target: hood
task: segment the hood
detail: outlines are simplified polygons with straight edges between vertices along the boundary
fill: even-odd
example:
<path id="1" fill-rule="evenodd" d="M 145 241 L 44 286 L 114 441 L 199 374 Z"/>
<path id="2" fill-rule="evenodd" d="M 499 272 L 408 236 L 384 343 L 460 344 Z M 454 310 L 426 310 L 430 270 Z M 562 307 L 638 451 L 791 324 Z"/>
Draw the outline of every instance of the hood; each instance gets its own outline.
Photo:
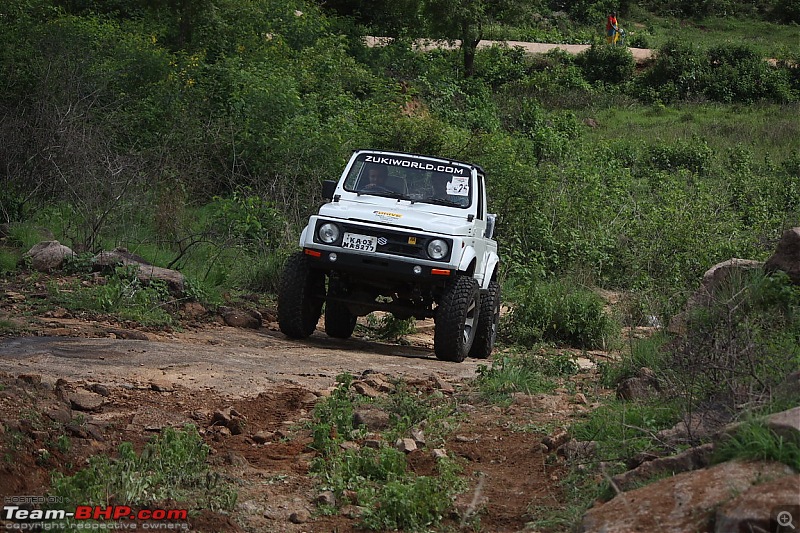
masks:
<path id="1" fill-rule="evenodd" d="M 414 228 L 429 232 L 446 234 L 456 236 L 464 236 L 469 235 L 475 224 L 467 221 L 467 216 L 471 210 L 421 203 L 410 204 L 407 200 L 399 202 L 393 199 L 378 198 L 379 202 L 373 201 L 378 197 L 370 196 L 370 203 L 344 200 L 327 203 L 320 208 L 319 215 L 338 219 L 355 220 L 377 224 L 408 228 Z"/>

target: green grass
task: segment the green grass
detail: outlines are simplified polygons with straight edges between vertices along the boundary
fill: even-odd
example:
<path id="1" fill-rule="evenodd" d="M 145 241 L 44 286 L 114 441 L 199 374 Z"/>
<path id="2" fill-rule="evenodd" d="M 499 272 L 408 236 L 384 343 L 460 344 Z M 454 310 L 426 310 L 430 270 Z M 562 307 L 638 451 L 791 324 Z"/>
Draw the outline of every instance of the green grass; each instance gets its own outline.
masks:
<path id="1" fill-rule="evenodd" d="M 507 402 L 513 393 L 518 392 L 529 394 L 547 392 L 551 391 L 558 385 L 558 379 L 574 374 L 579 370 L 576 363 L 566 355 L 556 354 L 543 355 L 528 353 L 517 354 L 509 353 L 496 355 L 492 365 L 480 365 L 477 370 L 476 385 L 482 397 L 491 402 Z"/>
<path id="2" fill-rule="evenodd" d="M 398 436 L 407 436 L 407 429 L 425 426 L 426 437 L 443 434 L 437 428 L 452 412 L 452 408 L 438 398 L 430 400 L 416 396 L 401 386 L 385 398 L 372 402 L 351 392 L 352 376 L 345 374 L 337 378 L 338 386 L 331 396 L 315 406 L 312 423 L 313 447 L 320 454 L 312 461 L 311 470 L 324 490 L 332 490 L 340 503 L 346 491 L 356 494 L 357 504 L 365 509 L 360 521 L 360 527 L 373 530 L 424 530 L 438 524 L 452 505 L 452 497 L 463 489 L 466 483 L 458 477 L 459 469 L 454 462 L 446 458 L 438 460 L 436 476 L 419 476 L 407 468 L 405 453 L 391 446 Z M 386 444 L 377 448 L 341 449 L 340 444 L 344 441 L 364 437 L 364 429 L 353 429 L 353 413 L 358 406 L 370 402 L 390 413 L 390 427 L 382 433 Z M 323 513 L 334 513 L 337 509 L 321 509 Z"/>
<path id="3" fill-rule="evenodd" d="M 698 20 L 663 18 L 652 15 L 643 15 L 642 19 L 634 18 L 620 21 L 623 28 L 646 33 L 650 49 L 657 49 L 671 39 L 677 38 L 685 42 L 690 42 L 700 48 L 705 49 L 723 45 L 745 45 L 751 47 L 766 58 L 782 59 L 787 57 L 797 59 L 800 54 L 800 35 L 797 26 L 771 23 L 766 21 L 728 17 L 710 17 Z"/>
<path id="4" fill-rule="evenodd" d="M 625 353 L 620 361 L 604 363 L 600 363 L 601 383 L 604 387 L 613 388 L 623 379 L 634 376 L 638 370 L 644 367 L 651 369 L 660 377 L 664 373 L 670 372 L 669 363 L 669 357 L 664 348 L 669 341 L 669 336 L 661 331 L 642 339 L 633 339 L 629 346 L 629 352 Z"/>
<path id="5" fill-rule="evenodd" d="M 589 413 L 585 419 L 578 422 L 570 428 L 571 435 L 579 441 L 596 441 L 598 445 L 597 459 L 601 461 L 613 462 L 626 460 L 641 452 L 654 449 L 659 445 L 653 437 L 659 431 L 671 427 L 681 419 L 681 405 L 676 401 L 659 399 L 651 402 L 628 402 L 613 400 Z"/>
<path id="6" fill-rule="evenodd" d="M 626 144 L 647 145 L 673 143 L 692 138 L 703 139 L 714 152 L 721 153 L 738 146 L 748 148 L 758 160 L 768 156 L 778 164 L 797 152 L 797 140 L 800 136 L 800 123 L 795 119 L 800 113 L 800 105 L 755 105 L 751 106 L 710 104 L 681 104 L 668 107 L 633 104 L 621 107 L 597 108 L 581 112 L 584 118 L 593 118 L 600 126 L 587 130 L 583 138 L 590 144 L 607 142 Z"/>
<path id="7" fill-rule="evenodd" d="M 777 434 L 769 428 L 758 422 L 746 422 L 731 436 L 720 441 L 716 446 L 713 461 L 720 462 L 737 459 L 746 460 L 775 461 L 783 463 L 791 467 L 796 471 L 800 471 L 800 446 L 798 442 Z"/>
<path id="8" fill-rule="evenodd" d="M 64 502 L 79 502 L 86 505 L 108 505 L 111 494 L 115 505 L 151 506 L 178 501 L 188 506 L 190 511 L 206 509 L 231 511 L 235 505 L 237 496 L 235 491 L 215 473 L 209 470 L 206 461 L 210 448 L 202 441 L 195 427 L 190 425 L 180 430 L 168 428 L 146 445 L 142 453 L 136 453 L 131 442 L 121 443 L 117 458 L 111 458 L 105 455 L 92 456 L 87 467 L 72 475 L 66 476 L 58 472 L 53 475 L 51 496 L 62 497 Z"/>

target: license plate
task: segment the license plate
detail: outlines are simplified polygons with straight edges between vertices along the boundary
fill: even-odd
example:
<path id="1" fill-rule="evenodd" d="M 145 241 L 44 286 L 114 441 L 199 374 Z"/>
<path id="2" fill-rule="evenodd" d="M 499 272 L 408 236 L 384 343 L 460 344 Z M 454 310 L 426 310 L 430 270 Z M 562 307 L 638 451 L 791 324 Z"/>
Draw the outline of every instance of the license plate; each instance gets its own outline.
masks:
<path id="1" fill-rule="evenodd" d="M 357 234 L 353 234 L 345 232 L 343 236 L 342 247 L 361 251 L 374 252 L 376 249 L 377 241 L 377 237 Z"/>

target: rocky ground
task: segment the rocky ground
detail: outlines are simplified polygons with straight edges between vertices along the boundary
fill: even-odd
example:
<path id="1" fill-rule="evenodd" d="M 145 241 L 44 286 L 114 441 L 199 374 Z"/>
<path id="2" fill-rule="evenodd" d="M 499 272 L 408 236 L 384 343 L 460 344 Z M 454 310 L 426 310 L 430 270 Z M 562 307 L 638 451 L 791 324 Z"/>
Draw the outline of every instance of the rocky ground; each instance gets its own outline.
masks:
<path id="1" fill-rule="evenodd" d="M 216 315 L 194 305 L 185 308 L 180 326 L 163 331 L 115 322 L 111 317 L 87 317 L 47 306 L 44 285 L 53 279 L 39 274 L 33 283 L 23 274 L 0 285 L 0 323 L 6 336 L 0 339 L 0 413 L 3 460 L 0 464 L 0 494 L 4 496 L 47 494 L 51 472 L 74 473 L 92 454 L 113 454 L 121 442 L 130 441 L 138 448 L 164 428 L 193 423 L 212 449 L 211 464 L 236 487 L 239 502 L 233 514 L 209 511 L 191 520 L 193 531 L 352 531 L 356 522 L 346 516 L 318 516 L 315 503 L 319 490 L 307 472 L 314 453 L 308 446 L 311 437 L 303 425 L 319 398 L 328 395 L 339 373 L 382 375 L 386 382 L 402 378 L 412 389 L 458 397 L 464 417 L 449 437 L 445 448 L 459 458 L 471 487 L 459 499 L 446 527 L 479 524 L 482 531 L 519 531 L 546 509 L 560 508 L 565 500 L 558 481 L 567 473 L 562 459 L 541 441 L 592 407 L 589 403 L 610 392 L 597 388 L 592 361 L 583 359 L 585 368 L 571 383 L 552 394 L 529 395 L 519 392 L 510 406 L 492 406 L 477 400 L 469 384 L 481 362 L 469 360 L 461 364 L 439 362 L 432 353 L 431 324 L 424 323 L 401 343 L 381 342 L 364 337 L 339 342 L 319 332 L 304 342 L 289 341 L 278 331 L 268 304 L 260 309 L 265 322 L 259 329 L 233 328 Z M 433 469 L 432 451 L 423 446 L 408 455 L 409 465 L 420 475 Z M 234 412 L 243 425 L 219 423 Z"/>
<path id="2" fill-rule="evenodd" d="M 108 317 L 71 312 L 50 303 L 52 291 L 103 282 L 98 278 L 72 279 L 65 275 L 23 272 L 0 281 L 0 496 L 47 495 L 53 472 L 71 475 L 85 466 L 87 458 L 100 454 L 114 456 L 121 442 L 131 442 L 138 451 L 154 436 L 192 423 L 211 450 L 210 466 L 238 492 L 238 502 L 232 513 L 207 509 L 190 519 L 192 531 L 356 531 L 358 517 L 348 511 L 328 516 L 319 512 L 321 489 L 308 470 L 316 454 L 307 424 L 316 403 L 332 392 L 337 377 L 345 372 L 355 377 L 354 391 L 367 396 L 380 396 L 400 381 L 410 391 L 453 398 L 461 415 L 442 447 L 458 461 L 469 486 L 457 499 L 441 530 L 519 531 L 523 530 L 562 531 L 579 522 L 582 531 L 705 531 L 786 531 L 781 519 L 800 516 L 800 475 L 786 464 L 768 461 L 730 461 L 714 465 L 710 455 L 717 443 L 736 433 L 737 426 L 713 409 L 695 412 L 674 427 L 651 435 L 667 449 L 682 453 L 638 457 L 625 473 L 611 476 L 600 467 L 594 474 L 598 485 L 609 481 L 619 494 L 584 513 L 570 502 L 570 483 L 562 483 L 575 467 L 596 462 L 592 442 L 575 442 L 565 429 L 613 395 L 629 401 L 651 397 L 659 386 L 653 372 L 644 368 L 611 391 L 601 387 L 596 365 L 620 355 L 602 352 L 569 353 L 580 365 L 578 374 L 563 378 L 555 392 L 544 394 L 513 393 L 510 404 L 490 404 L 477 396 L 473 382 L 485 361 L 470 360 L 459 364 L 437 361 L 432 350 L 432 323 L 419 322 L 416 332 L 395 343 L 375 340 L 373 329 L 361 327 L 354 338 L 344 341 L 329 338 L 319 331 L 303 342 L 290 340 L 277 331 L 274 306 L 256 295 L 246 296 L 212 312 L 195 302 L 182 303 L 173 328 L 145 328 Z M 800 406 L 768 417 L 764 424 L 786 441 L 800 442 Z M 436 470 L 435 451 L 418 441 L 406 450 L 408 467 L 421 476 Z M 733 259 L 710 269 L 702 289 L 708 294 L 721 272 L 762 266 Z M 779 388 L 786 398 L 800 398 L 800 372 L 793 372 Z M 687 449 L 689 441 L 707 443 Z M 604 295 L 612 306 L 614 295 Z M 797 228 L 786 235 L 800 236 Z"/>

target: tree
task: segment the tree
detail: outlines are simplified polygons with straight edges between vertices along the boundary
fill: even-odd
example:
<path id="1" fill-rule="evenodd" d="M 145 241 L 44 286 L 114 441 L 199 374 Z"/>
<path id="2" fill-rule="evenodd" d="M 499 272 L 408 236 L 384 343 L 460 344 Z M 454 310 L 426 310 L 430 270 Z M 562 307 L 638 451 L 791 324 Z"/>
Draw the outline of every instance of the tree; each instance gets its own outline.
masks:
<path id="1" fill-rule="evenodd" d="M 424 0 L 423 11 L 427 19 L 427 23 L 435 37 L 451 40 L 460 40 L 463 57 L 464 73 L 465 77 L 470 77 L 474 71 L 474 60 L 477 47 L 483 37 L 483 27 L 499 13 L 505 9 L 509 0 L 492 1 L 486 0 Z"/>

